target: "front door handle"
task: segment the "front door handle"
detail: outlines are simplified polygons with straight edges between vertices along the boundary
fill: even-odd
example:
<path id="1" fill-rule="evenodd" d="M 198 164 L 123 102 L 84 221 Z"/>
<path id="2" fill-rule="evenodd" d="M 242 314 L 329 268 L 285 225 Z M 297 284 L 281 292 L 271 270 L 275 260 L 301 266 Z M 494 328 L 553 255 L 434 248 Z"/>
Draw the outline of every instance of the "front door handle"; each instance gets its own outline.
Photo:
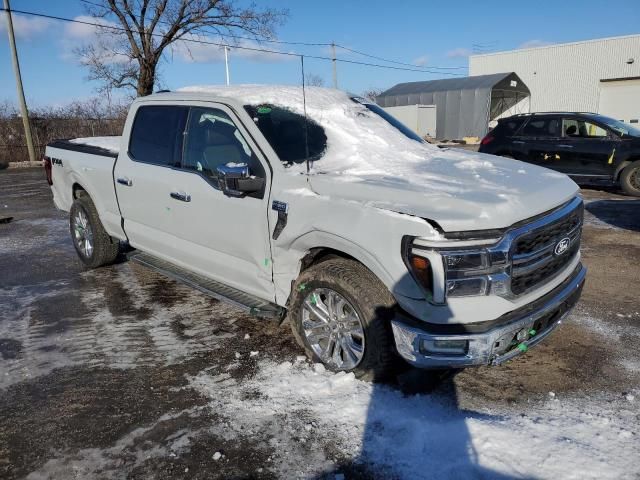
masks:
<path id="1" fill-rule="evenodd" d="M 132 182 L 129 178 L 125 177 L 119 177 L 121 178 L 117 178 L 117 182 L 122 185 L 129 186 L 129 187 L 132 186 Z"/>
<path id="2" fill-rule="evenodd" d="M 561 144 L 559 144 L 558 147 L 561 148 L 569 148 L 569 149 L 573 148 L 573 145 Z"/>
<path id="3" fill-rule="evenodd" d="M 192 197 L 188 194 L 184 192 L 170 192 L 170 197 L 176 200 L 182 201 L 185 202 L 190 202 Z"/>

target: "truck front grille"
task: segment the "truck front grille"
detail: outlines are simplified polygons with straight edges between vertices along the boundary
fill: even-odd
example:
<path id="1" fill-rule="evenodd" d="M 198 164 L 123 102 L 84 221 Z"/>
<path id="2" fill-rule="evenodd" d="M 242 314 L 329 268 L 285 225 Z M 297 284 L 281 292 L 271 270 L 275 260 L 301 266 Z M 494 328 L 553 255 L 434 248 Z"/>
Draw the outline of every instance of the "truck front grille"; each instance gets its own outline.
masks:
<path id="1" fill-rule="evenodd" d="M 558 220 L 521 235 L 514 240 L 510 254 L 512 263 L 511 282 L 511 292 L 515 295 L 521 295 L 551 280 L 569 264 L 579 252 L 581 229 L 583 218 L 583 205 L 581 202 L 577 207 Z M 560 245 L 563 241 L 566 248 Z"/>

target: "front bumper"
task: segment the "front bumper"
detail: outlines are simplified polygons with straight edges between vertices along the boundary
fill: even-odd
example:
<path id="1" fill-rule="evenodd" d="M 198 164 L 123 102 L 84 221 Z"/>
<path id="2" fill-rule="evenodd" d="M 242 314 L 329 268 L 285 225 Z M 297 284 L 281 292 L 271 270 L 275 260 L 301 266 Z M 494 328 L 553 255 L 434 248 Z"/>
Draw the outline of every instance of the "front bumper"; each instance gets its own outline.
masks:
<path id="1" fill-rule="evenodd" d="M 586 275 L 586 268 L 580 264 L 568 279 L 544 297 L 541 302 L 535 302 L 534 308 L 526 307 L 507 315 L 507 321 L 485 332 L 479 333 L 464 333 L 430 332 L 417 321 L 399 315 L 391 321 L 397 350 L 401 357 L 414 366 L 422 368 L 453 368 L 483 365 L 498 365 L 524 352 L 541 341 L 555 329 L 570 312 L 580 297 Z M 432 341 L 467 340 L 468 344 L 466 354 L 452 355 L 430 353 L 422 347 L 424 340 Z"/>

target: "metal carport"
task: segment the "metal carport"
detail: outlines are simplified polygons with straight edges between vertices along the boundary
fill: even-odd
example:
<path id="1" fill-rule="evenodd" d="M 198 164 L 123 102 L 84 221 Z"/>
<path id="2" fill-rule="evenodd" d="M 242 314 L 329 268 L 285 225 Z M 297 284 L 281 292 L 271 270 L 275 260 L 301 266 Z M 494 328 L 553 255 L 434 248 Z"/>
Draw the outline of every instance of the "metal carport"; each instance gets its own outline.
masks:
<path id="1" fill-rule="evenodd" d="M 530 90 L 514 72 L 428 81 L 412 82 L 398 84 L 382 93 L 375 100 L 382 108 L 415 105 L 436 105 L 436 139 L 461 139 L 465 137 L 482 137 L 487 133 L 489 122 L 511 109 L 530 96 Z"/>

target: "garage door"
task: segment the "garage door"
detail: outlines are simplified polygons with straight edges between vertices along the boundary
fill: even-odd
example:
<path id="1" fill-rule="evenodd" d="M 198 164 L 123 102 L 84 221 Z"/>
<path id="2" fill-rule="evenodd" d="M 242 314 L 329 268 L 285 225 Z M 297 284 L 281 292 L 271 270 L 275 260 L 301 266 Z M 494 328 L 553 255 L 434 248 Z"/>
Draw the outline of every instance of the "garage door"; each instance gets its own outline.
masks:
<path id="1" fill-rule="evenodd" d="M 640 78 L 635 78 L 631 79 L 609 80 L 601 80 L 600 85 L 599 106 L 598 113 L 629 123 L 638 123 L 640 120 Z"/>

